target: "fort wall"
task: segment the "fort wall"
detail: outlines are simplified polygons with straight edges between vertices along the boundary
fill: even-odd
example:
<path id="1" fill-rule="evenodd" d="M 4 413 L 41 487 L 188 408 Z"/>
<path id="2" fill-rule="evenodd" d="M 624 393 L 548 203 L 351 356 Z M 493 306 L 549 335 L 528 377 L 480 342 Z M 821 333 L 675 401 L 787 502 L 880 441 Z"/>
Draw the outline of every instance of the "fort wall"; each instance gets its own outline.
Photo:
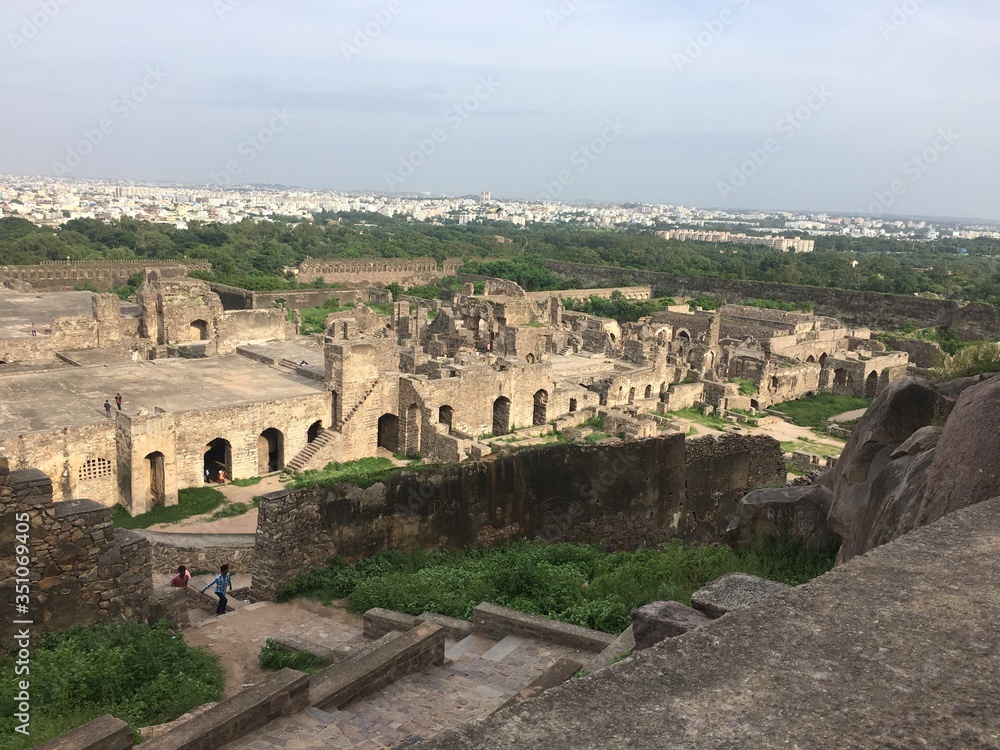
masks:
<path id="1" fill-rule="evenodd" d="M 260 504 L 253 568 L 254 598 L 271 598 L 279 586 L 304 569 L 325 564 L 334 556 L 358 558 L 386 549 L 455 549 L 474 544 L 490 545 L 523 538 L 604 544 L 613 549 L 629 550 L 656 545 L 671 538 L 702 541 L 720 541 L 741 497 L 748 489 L 784 480 L 785 469 L 780 446 L 772 438 L 730 435 L 687 442 L 681 434 L 611 445 L 561 445 L 496 456 L 443 468 L 404 472 L 367 489 L 343 485 L 311 490 L 288 490 L 263 496 Z"/>
<path id="2" fill-rule="evenodd" d="M 17 572 L 18 544 L 29 547 L 30 564 L 19 567 L 27 569 L 30 591 L 29 609 L 24 618 L 33 621 L 32 636 L 99 620 L 119 620 L 141 615 L 152 586 L 149 543 L 137 533 L 113 528 L 108 509 L 88 499 L 53 503 L 52 482 L 43 472 L 33 469 L 10 471 L 7 459 L 0 455 L 0 551 L 4 560 L 0 564 L 0 596 L 6 612 L 15 612 L 16 579 L 25 577 Z M 13 634 L 11 618 L 5 618 L 0 633 L 0 648 L 11 648 Z"/>
<path id="3" fill-rule="evenodd" d="M 321 278 L 328 283 L 341 283 L 346 285 L 399 283 L 404 286 L 427 284 L 444 277 L 455 276 L 463 262 L 462 259 L 446 259 L 440 268 L 433 258 L 404 259 L 382 258 L 374 259 L 361 258 L 349 260 L 320 260 L 308 259 L 300 264 L 297 277 L 300 282 L 313 282 Z"/>
<path id="4" fill-rule="evenodd" d="M 76 285 L 91 284 L 102 292 L 108 292 L 114 285 L 124 286 L 131 276 L 155 269 L 164 277 L 186 276 L 188 272 L 195 270 L 211 271 L 211 264 L 206 261 L 152 261 L 135 259 L 116 261 L 50 261 L 28 266 L 0 266 L 0 281 L 11 280 L 29 284 L 34 291 L 71 291 Z"/>
<path id="5" fill-rule="evenodd" d="M 551 261 L 545 261 L 545 265 L 558 275 L 585 285 L 604 286 L 625 283 L 630 286 L 636 283 L 651 285 L 656 297 L 673 295 L 684 296 L 715 295 L 724 297 L 730 304 L 760 299 L 776 299 L 799 303 L 811 302 L 817 314 L 836 318 L 852 326 L 868 326 L 881 329 L 898 329 L 908 321 L 920 327 L 944 327 L 953 330 L 961 340 L 975 340 L 1000 338 L 1000 309 L 988 305 L 970 304 L 961 307 L 954 301 L 786 284 L 679 275 L 638 270 Z"/>

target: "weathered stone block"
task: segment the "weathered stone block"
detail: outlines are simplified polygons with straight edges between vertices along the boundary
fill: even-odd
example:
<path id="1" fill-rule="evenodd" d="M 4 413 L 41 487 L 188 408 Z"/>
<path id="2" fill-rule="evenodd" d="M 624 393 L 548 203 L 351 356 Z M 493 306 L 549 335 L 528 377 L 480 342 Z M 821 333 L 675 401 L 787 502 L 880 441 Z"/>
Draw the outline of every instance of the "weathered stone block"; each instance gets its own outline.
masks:
<path id="1" fill-rule="evenodd" d="M 695 592 L 691 598 L 693 607 L 703 612 L 711 618 L 717 618 L 729 612 L 752 606 L 767 599 L 773 595 L 792 588 L 785 584 L 742 573 L 731 573 L 723 576 Z"/>
<path id="2" fill-rule="evenodd" d="M 637 609 L 632 612 L 633 632 L 636 650 L 644 650 L 667 638 L 674 637 L 711 622 L 711 618 L 702 612 L 675 601 L 653 602 Z"/>

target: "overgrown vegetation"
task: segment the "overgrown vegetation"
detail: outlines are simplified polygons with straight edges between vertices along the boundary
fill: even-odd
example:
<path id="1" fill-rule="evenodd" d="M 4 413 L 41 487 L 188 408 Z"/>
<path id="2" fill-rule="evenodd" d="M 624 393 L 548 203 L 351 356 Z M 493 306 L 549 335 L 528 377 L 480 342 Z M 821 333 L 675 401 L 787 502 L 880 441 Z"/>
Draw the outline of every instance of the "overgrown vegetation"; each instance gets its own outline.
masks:
<path id="1" fill-rule="evenodd" d="M 586 419 L 581 426 L 593 428 L 595 430 L 602 431 L 605 427 L 605 418 L 595 413 Z"/>
<path id="2" fill-rule="evenodd" d="M 159 523 L 174 523 L 190 517 L 213 512 L 226 501 L 225 496 L 217 489 L 210 487 L 181 489 L 178 493 L 178 504 L 174 506 L 157 505 L 149 512 L 133 517 L 120 505 L 113 506 L 111 511 L 113 524 L 118 528 L 131 529 L 143 529 Z"/>
<path id="3" fill-rule="evenodd" d="M 872 400 L 862 398 L 826 393 L 820 393 L 815 396 L 799 399 L 775 405 L 772 409 L 787 415 L 794 424 L 805 427 L 820 427 L 829 422 L 830 418 L 841 414 L 860 409 L 866 409 L 870 404 Z"/>
<path id="4" fill-rule="evenodd" d="M 670 297 L 636 301 L 627 300 L 621 292 L 616 290 L 610 299 L 594 296 L 584 300 L 562 298 L 563 305 L 566 310 L 581 312 L 599 317 L 616 319 L 619 323 L 636 322 L 641 318 L 664 310 L 669 306 L 677 303 Z"/>
<path id="5" fill-rule="evenodd" d="M 784 441 L 780 443 L 782 451 L 786 453 L 800 452 L 808 454 L 823 456 L 839 456 L 843 450 L 844 444 L 842 443 L 836 446 L 826 442 L 822 442 L 809 438 L 804 437 L 791 441 Z"/>
<path id="6" fill-rule="evenodd" d="M 700 408 L 694 407 L 690 407 L 684 409 L 673 411 L 668 416 L 684 419 L 714 430 L 724 430 L 729 424 L 726 420 L 718 416 L 714 413 L 705 415 Z"/>
<path id="7" fill-rule="evenodd" d="M 294 669 L 309 674 L 327 665 L 326 661 L 307 653 L 296 651 L 290 652 L 282 648 L 272 639 L 268 637 L 258 656 L 258 662 L 261 668 L 275 670 L 286 668 Z"/>
<path id="8" fill-rule="evenodd" d="M 366 487 L 389 478 L 402 469 L 388 458 L 369 457 L 342 463 L 332 462 L 321 470 L 308 470 L 294 475 L 288 486 L 297 489 L 308 489 L 327 486 L 337 483 L 343 483 Z"/>
<path id="9" fill-rule="evenodd" d="M 151 627 L 137 624 L 78 626 L 65 631 L 41 636 L 31 655 L 31 709 L 30 738 L 13 731 L 19 723 L 12 717 L 18 681 L 26 678 L 15 674 L 15 654 L 0 655 L 0 699 L 6 709 L 0 713 L 0 733 L 5 748 L 16 750 L 33 746 L 107 713 L 126 721 L 134 729 L 171 721 L 196 706 L 222 698 L 223 672 L 216 657 L 209 651 L 188 646 L 179 632 L 162 623 Z"/>
<path id="10" fill-rule="evenodd" d="M 488 602 L 612 633 L 619 633 L 629 626 L 631 610 L 651 601 L 674 600 L 689 603 L 691 593 L 725 573 L 740 571 L 796 585 L 831 569 L 835 552 L 811 552 L 788 540 L 770 539 L 758 549 L 739 552 L 724 546 L 686 548 L 679 540 L 648 551 L 608 553 L 589 545 L 561 543 L 519 542 L 491 550 L 469 549 L 462 552 L 384 552 L 353 564 L 335 558 L 327 567 L 304 572 L 279 590 L 276 598 L 283 602 L 302 595 L 325 603 L 346 597 L 352 610 L 360 613 L 377 606 L 416 615 L 428 611 L 469 620 L 475 605 Z"/>
<path id="11" fill-rule="evenodd" d="M 355 308 L 353 303 L 341 305 L 339 299 L 332 298 L 325 301 L 322 306 L 314 308 L 304 308 L 299 310 L 301 318 L 300 335 L 311 335 L 325 332 L 325 321 L 330 314 Z M 288 311 L 289 319 L 292 319 L 294 315 L 293 311 Z"/>
<path id="12" fill-rule="evenodd" d="M 934 379 L 939 382 L 965 377 L 969 377 L 982 374 L 1000 372 L 1000 344 L 994 343 L 982 343 L 964 348 L 953 356 L 945 357 L 934 370 Z"/>
<path id="13" fill-rule="evenodd" d="M 226 504 L 211 516 L 211 520 L 216 520 L 244 515 L 251 510 L 257 507 L 257 503 L 252 503 L 232 502 Z"/>
<path id="14" fill-rule="evenodd" d="M 753 396 L 757 394 L 758 390 L 758 385 L 751 380 L 739 378 L 732 378 L 726 382 L 731 383 L 738 384 L 740 396 Z"/>

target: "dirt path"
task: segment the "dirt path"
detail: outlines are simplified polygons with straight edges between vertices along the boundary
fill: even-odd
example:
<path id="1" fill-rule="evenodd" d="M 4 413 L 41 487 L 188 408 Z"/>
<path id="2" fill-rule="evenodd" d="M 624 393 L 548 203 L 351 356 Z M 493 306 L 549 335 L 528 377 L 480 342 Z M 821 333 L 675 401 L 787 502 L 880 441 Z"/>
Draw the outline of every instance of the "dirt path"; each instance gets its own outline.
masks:
<path id="1" fill-rule="evenodd" d="M 154 531 L 181 533 L 217 533 L 252 534 L 256 532 L 257 522 L 257 511 L 255 508 L 240 516 L 211 520 L 212 513 L 194 516 L 172 524 L 155 524 L 149 528 Z M 280 474 L 263 478 L 259 484 L 246 487 L 240 487 L 233 485 L 210 485 L 223 493 L 229 502 L 251 503 L 254 497 L 283 489 L 285 485 L 280 481 Z"/>
<path id="2" fill-rule="evenodd" d="M 225 697 L 231 697 L 246 686 L 256 683 L 271 673 L 258 665 L 258 655 L 267 638 L 280 634 L 294 635 L 330 647 L 347 645 L 351 646 L 363 643 L 361 618 L 341 608 L 324 606 L 305 600 L 297 600 L 293 602 L 281 604 L 266 602 L 251 605 L 241 611 L 208 620 L 202 625 L 184 630 L 185 640 L 192 646 L 207 647 L 218 656 L 226 674 Z"/>

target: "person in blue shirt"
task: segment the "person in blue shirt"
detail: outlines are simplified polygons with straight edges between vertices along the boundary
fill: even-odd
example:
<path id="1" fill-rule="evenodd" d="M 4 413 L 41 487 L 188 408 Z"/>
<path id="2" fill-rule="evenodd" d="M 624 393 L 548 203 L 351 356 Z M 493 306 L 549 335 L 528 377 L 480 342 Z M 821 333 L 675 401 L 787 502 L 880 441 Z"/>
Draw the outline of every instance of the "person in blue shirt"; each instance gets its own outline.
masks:
<path id="1" fill-rule="evenodd" d="M 227 605 L 227 598 L 226 594 L 227 590 L 232 592 L 232 581 L 229 572 L 229 564 L 223 564 L 220 569 L 220 574 L 215 577 L 202 591 L 207 591 L 214 583 L 216 595 L 219 597 L 219 603 L 216 612 L 217 615 L 225 614 Z"/>

